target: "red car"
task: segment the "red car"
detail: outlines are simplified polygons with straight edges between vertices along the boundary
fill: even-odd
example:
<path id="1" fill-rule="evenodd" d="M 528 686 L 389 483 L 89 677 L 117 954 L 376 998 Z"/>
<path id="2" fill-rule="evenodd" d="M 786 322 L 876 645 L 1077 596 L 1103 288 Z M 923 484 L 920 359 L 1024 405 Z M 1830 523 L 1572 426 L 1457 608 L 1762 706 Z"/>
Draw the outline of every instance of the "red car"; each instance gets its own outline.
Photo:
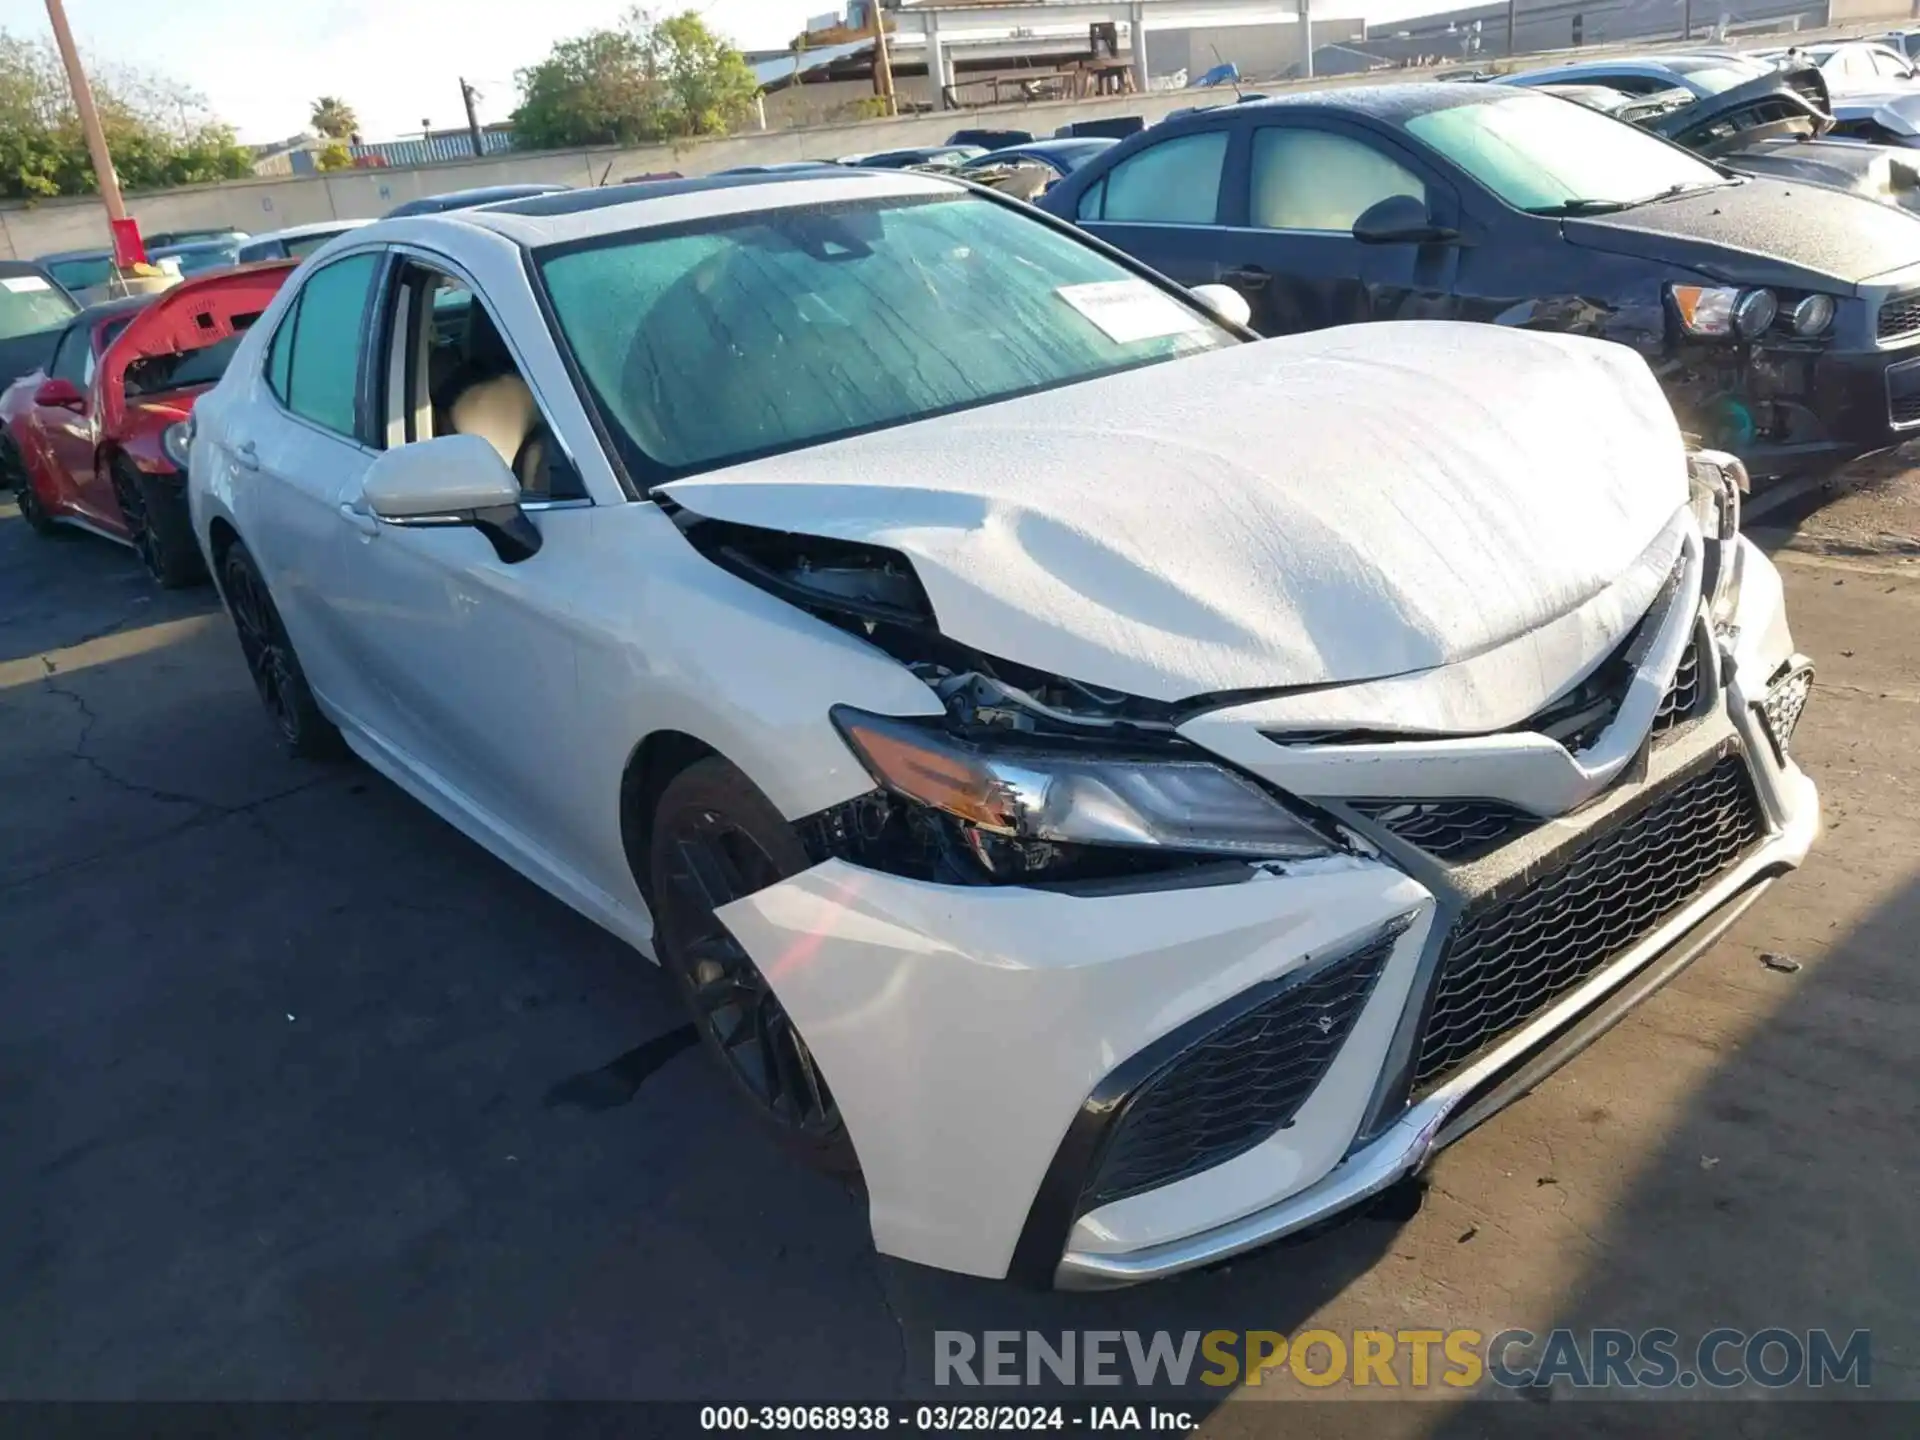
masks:
<path id="1" fill-rule="evenodd" d="M 218 380 L 246 328 L 263 312 L 296 263 L 277 260 L 188 280 L 166 291 L 91 307 L 74 317 L 43 370 L 28 374 L 0 396 L 0 472 L 15 485 L 22 513 L 41 534 L 67 524 L 131 545 L 160 585 L 173 589 L 205 579 L 204 563 L 192 535 L 185 492 L 187 419 L 198 396 Z"/>

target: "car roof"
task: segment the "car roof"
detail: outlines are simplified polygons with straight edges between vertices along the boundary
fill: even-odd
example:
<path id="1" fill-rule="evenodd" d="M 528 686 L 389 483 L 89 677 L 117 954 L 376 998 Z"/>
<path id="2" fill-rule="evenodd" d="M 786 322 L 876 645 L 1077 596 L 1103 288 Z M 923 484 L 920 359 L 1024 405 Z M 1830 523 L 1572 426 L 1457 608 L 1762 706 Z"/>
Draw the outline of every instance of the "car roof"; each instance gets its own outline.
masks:
<path id="1" fill-rule="evenodd" d="M 316 234 L 330 234 L 357 228 L 374 222 L 368 218 L 354 218 L 311 222 L 287 227 L 269 232 L 253 234 L 247 238 L 246 245 L 279 240 L 295 239 Z"/>
<path id="2" fill-rule="evenodd" d="M 1250 117 L 1263 112 L 1286 109 L 1361 112 L 1392 120 L 1463 106 L 1496 103 L 1513 99 L 1514 88 L 1428 81 L 1297 92 L 1204 109 L 1173 123 L 1183 127 L 1213 117 Z"/>
<path id="3" fill-rule="evenodd" d="M 157 254 L 163 253 L 170 254 L 230 249 L 246 242 L 246 237 L 230 236 L 225 239 L 200 239 L 180 242 L 156 247 L 152 253 Z"/>
<path id="4" fill-rule="evenodd" d="M 69 318 L 68 325 L 84 324 L 90 326 L 97 326 L 121 315 L 136 312 L 152 302 L 160 292 L 149 292 L 96 303 L 81 310 Z"/>
<path id="5" fill-rule="evenodd" d="M 1104 149 L 1121 142 L 1117 138 L 1110 136 L 1084 135 L 1082 136 L 1050 137 L 1003 147 L 999 149 L 987 151 L 985 156 L 973 157 L 977 160 L 998 154 L 1013 153 L 1041 154 L 1072 153 L 1089 149 Z"/>
<path id="6" fill-rule="evenodd" d="M 106 247 L 97 247 L 48 253 L 37 257 L 33 263 L 44 265 L 82 259 L 104 258 L 112 255 L 111 249 Z"/>
<path id="7" fill-rule="evenodd" d="M 484 205 L 546 194 L 567 192 L 572 187 L 549 183 L 527 183 L 473 188 L 420 197 L 402 203 L 389 212 L 389 216 L 435 213 Z"/>
<path id="8" fill-rule="evenodd" d="M 815 171 L 715 175 L 572 190 L 475 209 L 398 219 L 411 223 L 481 228 L 529 247 L 717 217 L 837 201 L 961 195 L 975 192 L 963 183 L 921 172 L 825 167 Z"/>

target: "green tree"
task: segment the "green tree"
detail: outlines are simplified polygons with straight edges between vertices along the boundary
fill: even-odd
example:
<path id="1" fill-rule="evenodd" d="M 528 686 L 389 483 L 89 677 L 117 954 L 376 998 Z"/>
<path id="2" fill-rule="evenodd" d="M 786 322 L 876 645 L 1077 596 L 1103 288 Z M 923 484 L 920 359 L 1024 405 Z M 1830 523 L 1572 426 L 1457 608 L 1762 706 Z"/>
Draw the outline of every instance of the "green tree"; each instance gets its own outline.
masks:
<path id="1" fill-rule="evenodd" d="M 251 173 L 251 153 L 236 143 L 232 130 L 207 116 L 198 95 L 165 79 L 115 67 L 94 67 L 90 76 L 110 155 L 122 186 L 132 191 L 242 177 Z M 62 64 L 50 42 L 20 39 L 0 29 L 0 196 L 23 199 L 96 193 L 97 186 Z"/>
<path id="2" fill-rule="evenodd" d="M 654 24 L 651 31 L 655 64 L 679 113 L 679 135 L 724 134 L 750 113 L 758 85 L 739 51 L 710 31 L 696 11 L 687 11 Z"/>
<path id="3" fill-rule="evenodd" d="M 556 43 L 546 60 L 517 73 L 523 99 L 513 118 L 517 145 L 528 150 L 590 144 L 636 144 L 700 134 L 724 133 L 750 112 L 757 85 L 739 52 L 711 31 L 693 10 L 660 19 L 638 9 L 627 11 L 618 27 L 596 30 Z"/>
<path id="4" fill-rule="evenodd" d="M 358 130 L 359 122 L 353 109 L 337 96 L 322 96 L 313 103 L 310 114 L 310 123 L 319 135 L 335 140 L 345 140 Z"/>
<path id="5" fill-rule="evenodd" d="M 344 143 L 336 140 L 324 146 L 318 153 L 315 161 L 318 171 L 329 172 L 353 168 L 353 160 L 350 148 Z"/>

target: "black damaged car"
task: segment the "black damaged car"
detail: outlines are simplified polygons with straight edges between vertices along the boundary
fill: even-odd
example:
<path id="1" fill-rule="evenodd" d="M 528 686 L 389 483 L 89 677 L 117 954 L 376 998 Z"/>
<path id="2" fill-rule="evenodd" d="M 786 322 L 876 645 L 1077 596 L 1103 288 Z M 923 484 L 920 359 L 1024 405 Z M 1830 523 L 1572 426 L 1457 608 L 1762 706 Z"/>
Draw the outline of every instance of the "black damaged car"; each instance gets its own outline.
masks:
<path id="1" fill-rule="evenodd" d="M 1188 286 L 1224 282 L 1246 296 L 1255 329 L 1268 336 L 1374 319 L 1463 319 L 1592 334 L 1637 348 L 1661 379 L 1683 425 L 1703 443 L 1739 453 L 1757 478 L 1816 472 L 1920 433 L 1920 216 L 1820 186 L 1736 173 L 1633 126 L 1550 96 L 1506 87 L 1427 83 L 1297 94 L 1195 114 L 1136 135 L 1056 184 L 1038 203 Z"/>

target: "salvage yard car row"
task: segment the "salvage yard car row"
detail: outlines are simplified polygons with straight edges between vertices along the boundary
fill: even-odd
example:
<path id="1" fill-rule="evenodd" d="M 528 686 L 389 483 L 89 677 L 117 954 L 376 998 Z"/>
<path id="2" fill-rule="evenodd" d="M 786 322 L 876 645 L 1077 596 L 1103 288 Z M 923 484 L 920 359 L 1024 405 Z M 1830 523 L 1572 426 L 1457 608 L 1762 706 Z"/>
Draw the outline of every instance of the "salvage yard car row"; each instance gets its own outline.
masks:
<path id="1" fill-rule="evenodd" d="M 1774 566 L 1738 532 L 1749 458 L 1768 475 L 1893 443 L 1886 402 L 1901 350 L 1878 329 L 1920 273 L 1920 218 L 1842 193 L 1735 175 L 1591 109 L 1510 87 L 1427 84 L 1257 102 L 1186 115 L 1083 158 L 1033 206 L 949 175 L 829 166 L 532 194 L 386 219 L 329 239 L 231 331 L 222 374 L 162 444 L 185 455 L 187 527 L 224 600 L 261 701 L 289 751 L 318 760 L 345 749 L 671 974 L 720 1076 L 772 1137 L 808 1163 L 861 1177 L 879 1250 L 963 1273 L 1090 1289 L 1202 1267 L 1343 1213 L 1418 1170 L 1664 984 L 1809 851 L 1819 798 L 1791 754 L 1813 667 L 1794 647 Z M 1827 225 L 1835 271 L 1769 251 Z M 1720 396 L 1749 415 L 1697 441 Z"/>

